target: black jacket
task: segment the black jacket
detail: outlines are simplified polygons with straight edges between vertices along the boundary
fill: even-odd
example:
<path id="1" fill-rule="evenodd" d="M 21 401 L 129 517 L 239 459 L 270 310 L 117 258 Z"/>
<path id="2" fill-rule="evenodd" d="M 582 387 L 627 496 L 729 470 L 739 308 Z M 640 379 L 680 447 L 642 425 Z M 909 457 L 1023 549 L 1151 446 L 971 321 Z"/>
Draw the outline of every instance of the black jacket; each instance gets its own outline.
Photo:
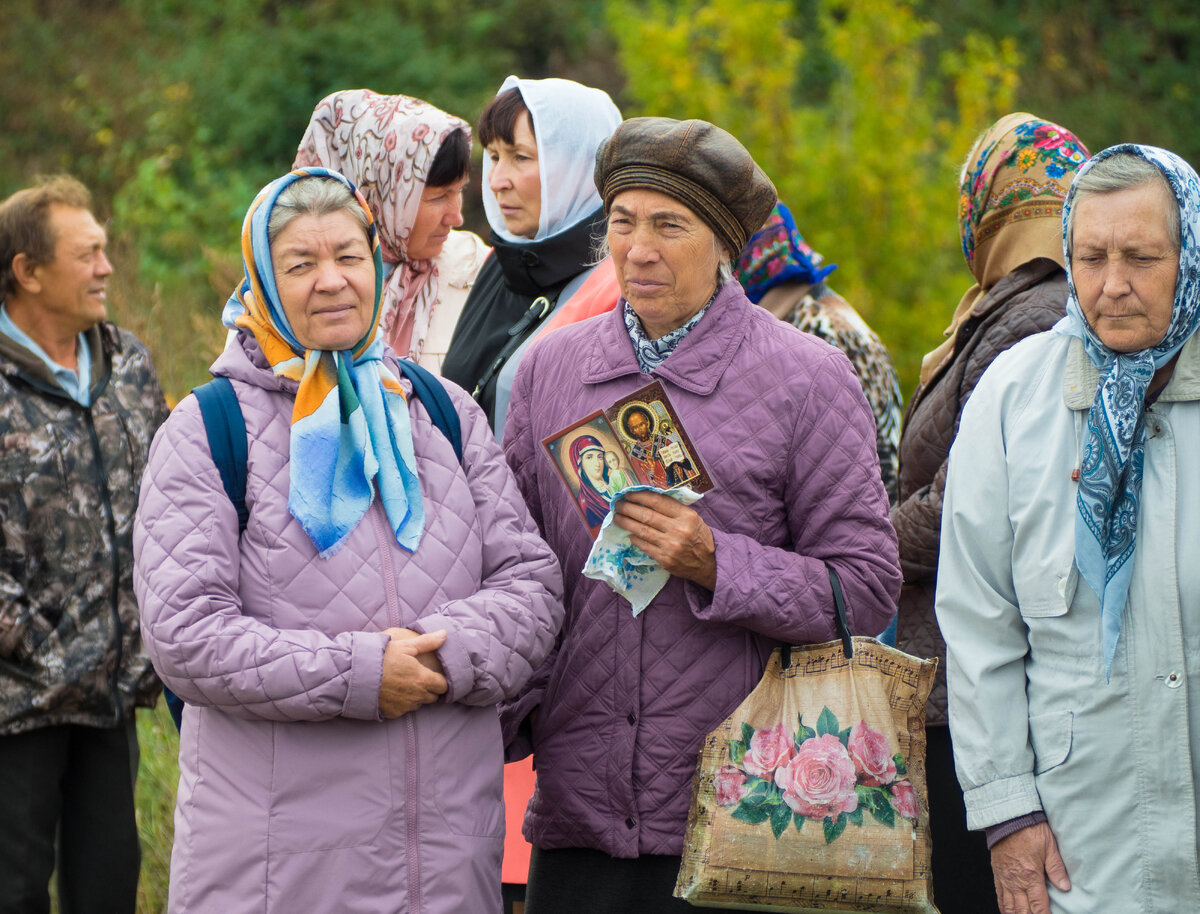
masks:
<path id="1" fill-rule="evenodd" d="M 474 395 L 495 429 L 496 381 L 504 361 L 532 334 L 550 314 L 562 289 L 591 264 L 594 241 L 603 235 L 605 218 L 602 208 L 563 232 L 538 242 L 511 243 L 492 234 L 488 241 L 494 248 L 475 281 L 463 309 L 442 368 L 442 374 Z M 548 303 L 534 303 L 544 297 Z"/>

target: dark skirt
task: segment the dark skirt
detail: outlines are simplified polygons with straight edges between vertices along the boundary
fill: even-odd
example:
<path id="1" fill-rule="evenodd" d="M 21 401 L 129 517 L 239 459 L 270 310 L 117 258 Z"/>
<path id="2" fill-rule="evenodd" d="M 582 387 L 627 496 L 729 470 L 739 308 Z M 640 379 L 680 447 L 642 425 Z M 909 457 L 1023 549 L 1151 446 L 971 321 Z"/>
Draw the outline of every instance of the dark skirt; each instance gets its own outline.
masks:
<path id="1" fill-rule="evenodd" d="M 679 857 L 666 855 L 645 855 L 632 859 L 617 859 L 597 850 L 577 848 L 544 850 L 534 847 L 532 851 L 525 914 L 683 914 L 700 910 L 672 895 L 681 862 Z M 704 910 L 720 914 L 725 909 L 705 908 Z"/>

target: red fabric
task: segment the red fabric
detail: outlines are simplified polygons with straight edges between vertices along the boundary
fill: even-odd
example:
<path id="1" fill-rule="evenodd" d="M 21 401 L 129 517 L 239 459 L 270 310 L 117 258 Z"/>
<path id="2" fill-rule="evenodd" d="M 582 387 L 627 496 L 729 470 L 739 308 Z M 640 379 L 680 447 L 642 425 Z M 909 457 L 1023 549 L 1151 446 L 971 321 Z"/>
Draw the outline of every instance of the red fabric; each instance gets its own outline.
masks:
<path id="1" fill-rule="evenodd" d="M 597 265 L 581 286 L 546 324 L 533 339 L 539 339 L 554 329 L 581 321 L 591 317 L 614 309 L 620 297 L 620 289 L 614 264 L 610 256 Z"/>
<path id="2" fill-rule="evenodd" d="M 506 829 L 502 870 L 502 882 L 522 885 L 527 882 L 531 847 L 523 838 L 521 828 L 526 808 L 533 793 L 536 777 L 532 765 L 532 756 L 504 766 L 504 794 Z"/>

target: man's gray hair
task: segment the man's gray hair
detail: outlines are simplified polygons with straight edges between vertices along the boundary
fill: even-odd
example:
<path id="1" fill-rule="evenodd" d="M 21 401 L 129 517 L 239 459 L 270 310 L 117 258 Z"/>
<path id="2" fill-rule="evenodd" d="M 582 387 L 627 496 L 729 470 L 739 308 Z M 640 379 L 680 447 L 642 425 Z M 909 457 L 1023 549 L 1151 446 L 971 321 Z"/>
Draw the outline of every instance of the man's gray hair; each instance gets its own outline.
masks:
<path id="1" fill-rule="evenodd" d="M 1181 246 L 1181 226 L 1178 202 L 1163 172 L 1155 165 L 1143 157 L 1131 152 L 1119 152 L 1098 162 L 1074 181 L 1072 205 L 1068 213 L 1065 227 L 1067 242 L 1067 256 L 1069 261 L 1073 252 L 1073 233 L 1074 217 L 1079 203 L 1086 198 L 1154 184 L 1161 186 L 1170 202 L 1163 213 L 1170 240 L 1175 250 L 1179 250 Z"/>
<path id="2" fill-rule="evenodd" d="M 366 213 L 351 190 L 339 180 L 321 175 L 311 175 L 297 180 L 288 186 L 277 198 L 268 221 L 268 242 L 272 244 L 287 225 L 296 217 L 302 215 L 323 216 L 345 211 L 367 232 L 368 222 Z"/>

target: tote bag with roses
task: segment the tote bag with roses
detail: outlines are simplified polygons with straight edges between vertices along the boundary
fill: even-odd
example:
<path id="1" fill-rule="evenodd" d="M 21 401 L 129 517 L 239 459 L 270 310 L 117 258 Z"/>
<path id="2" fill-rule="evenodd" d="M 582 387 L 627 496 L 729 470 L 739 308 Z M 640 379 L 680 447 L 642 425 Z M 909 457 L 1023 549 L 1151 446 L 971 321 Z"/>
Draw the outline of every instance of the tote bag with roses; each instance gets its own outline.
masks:
<path id="1" fill-rule="evenodd" d="M 839 583 L 830 569 L 842 641 L 774 650 L 759 686 L 703 743 L 693 787 L 683 858 L 674 894 L 697 906 L 798 913 L 839 911 L 938 914 L 932 902 L 928 808 L 925 775 L 925 709 L 937 662 L 921 660 L 865 637 L 849 637 Z"/>

